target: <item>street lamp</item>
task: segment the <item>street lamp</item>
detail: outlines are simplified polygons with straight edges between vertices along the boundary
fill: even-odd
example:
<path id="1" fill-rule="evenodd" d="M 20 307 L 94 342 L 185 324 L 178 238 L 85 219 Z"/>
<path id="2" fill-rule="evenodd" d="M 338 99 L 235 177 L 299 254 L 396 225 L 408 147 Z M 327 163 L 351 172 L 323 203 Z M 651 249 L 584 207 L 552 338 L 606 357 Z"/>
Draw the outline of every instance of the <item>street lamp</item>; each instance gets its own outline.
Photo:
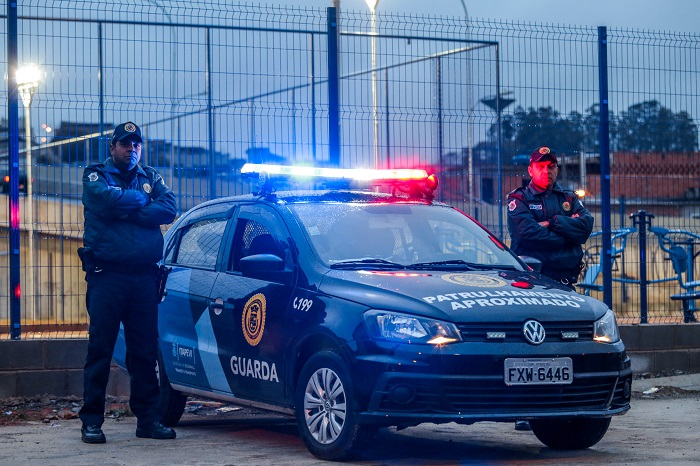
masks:
<path id="1" fill-rule="evenodd" d="M 371 41 L 372 75 L 372 87 L 373 109 L 374 144 L 375 168 L 379 168 L 379 132 L 378 109 L 378 98 L 376 68 L 376 7 L 378 6 L 379 0 L 365 0 L 371 12 L 371 32 L 372 36 Z"/>
<path id="2" fill-rule="evenodd" d="M 31 137 L 30 108 L 34 91 L 38 88 L 41 72 L 36 64 L 28 64 L 17 70 L 17 88 L 20 94 L 25 110 L 25 146 L 26 202 L 25 228 L 27 232 L 28 243 L 27 254 L 27 289 L 25 294 L 28 313 L 34 321 L 36 318 L 34 300 L 35 296 L 34 289 L 34 240 L 33 217 L 33 193 Z"/>
<path id="3" fill-rule="evenodd" d="M 473 155 L 473 137 L 472 114 L 473 109 L 471 77 L 471 60 L 468 56 L 467 63 L 467 87 L 468 107 L 467 122 L 468 166 L 467 170 L 468 184 L 468 213 L 478 220 L 478 216 L 475 209 L 475 185 Z M 467 36 L 468 41 L 471 41 L 471 27 L 469 13 L 465 1 L 461 0 L 466 19 L 468 35 Z"/>

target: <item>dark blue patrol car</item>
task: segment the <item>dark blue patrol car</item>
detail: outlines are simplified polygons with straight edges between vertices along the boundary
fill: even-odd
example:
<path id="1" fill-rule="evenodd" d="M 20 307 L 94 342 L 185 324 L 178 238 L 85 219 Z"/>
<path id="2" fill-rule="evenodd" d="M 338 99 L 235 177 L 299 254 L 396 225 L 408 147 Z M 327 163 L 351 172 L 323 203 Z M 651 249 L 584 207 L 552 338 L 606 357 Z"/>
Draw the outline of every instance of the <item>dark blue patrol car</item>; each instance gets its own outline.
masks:
<path id="1" fill-rule="evenodd" d="M 529 420 L 536 437 L 554 449 L 582 449 L 596 444 L 605 434 L 612 417 L 630 409 L 632 371 L 613 313 L 600 301 L 579 294 L 539 274 L 511 252 L 499 239 L 460 211 L 432 199 L 436 181 L 421 171 L 381 171 L 300 169 L 303 175 L 319 174 L 341 180 L 356 178 L 385 186 L 379 190 L 275 191 L 270 182 L 278 175 L 294 176 L 294 167 L 247 165 L 241 171 L 261 176 L 258 194 L 219 199 L 201 204 L 184 214 L 167 233 L 163 263 L 172 268 L 159 312 L 161 405 L 164 424 L 174 425 L 182 415 L 188 394 L 255 406 L 295 415 L 305 444 L 316 457 L 331 460 L 347 459 L 380 427 L 431 423 Z"/>

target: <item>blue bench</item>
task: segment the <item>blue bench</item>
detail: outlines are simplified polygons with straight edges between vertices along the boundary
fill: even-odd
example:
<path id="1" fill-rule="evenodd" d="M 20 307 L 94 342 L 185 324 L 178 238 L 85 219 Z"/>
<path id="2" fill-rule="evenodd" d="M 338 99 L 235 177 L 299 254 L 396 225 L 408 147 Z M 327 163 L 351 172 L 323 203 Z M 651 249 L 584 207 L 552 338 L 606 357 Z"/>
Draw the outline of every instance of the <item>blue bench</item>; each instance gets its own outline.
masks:
<path id="1" fill-rule="evenodd" d="M 657 235 L 660 248 L 668 254 L 668 258 L 671 262 L 679 284 L 684 291 L 680 293 L 672 294 L 669 299 L 676 301 L 681 301 L 685 323 L 698 322 L 693 313 L 700 311 L 693 302 L 700 298 L 700 280 L 694 280 L 693 271 L 693 262 L 699 253 L 695 251 L 695 246 L 700 244 L 700 235 L 686 230 L 671 230 L 660 227 L 652 227 L 648 230 Z"/>

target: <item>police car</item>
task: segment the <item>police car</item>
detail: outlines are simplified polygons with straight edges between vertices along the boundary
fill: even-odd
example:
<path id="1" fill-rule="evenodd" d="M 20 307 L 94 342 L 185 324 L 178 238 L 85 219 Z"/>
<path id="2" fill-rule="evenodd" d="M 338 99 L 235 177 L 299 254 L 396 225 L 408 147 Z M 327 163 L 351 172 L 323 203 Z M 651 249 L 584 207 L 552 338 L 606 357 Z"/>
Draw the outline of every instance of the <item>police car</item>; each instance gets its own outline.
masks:
<path id="1" fill-rule="evenodd" d="M 612 417 L 630 410 L 632 371 L 613 313 L 603 302 L 579 294 L 539 274 L 476 221 L 454 208 L 432 199 L 437 180 L 422 170 L 345 170 L 245 164 L 241 172 L 259 178 L 257 194 L 218 199 L 201 204 L 185 213 L 166 234 L 164 264 L 172 268 L 159 311 L 159 369 L 163 423 L 174 426 L 182 416 L 187 396 L 194 395 L 270 409 L 296 416 L 301 437 L 310 451 L 320 459 L 339 460 L 352 456 L 382 426 L 406 427 L 431 423 L 529 420 L 536 437 L 553 449 L 584 449 L 597 443 L 605 434 Z M 333 189 L 275 192 L 275 178 L 322 176 Z M 357 180 L 383 188 L 364 190 L 337 187 Z M 124 366 L 124 355 L 114 357 Z"/>

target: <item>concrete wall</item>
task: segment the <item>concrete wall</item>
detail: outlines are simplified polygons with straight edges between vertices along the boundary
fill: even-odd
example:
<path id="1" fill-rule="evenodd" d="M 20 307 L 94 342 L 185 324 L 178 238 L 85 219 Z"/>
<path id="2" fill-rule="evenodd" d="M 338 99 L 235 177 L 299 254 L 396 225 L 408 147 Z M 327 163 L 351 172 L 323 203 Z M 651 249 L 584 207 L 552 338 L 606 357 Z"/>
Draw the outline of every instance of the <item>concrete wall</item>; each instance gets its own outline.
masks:
<path id="1" fill-rule="evenodd" d="M 83 395 L 83 370 L 87 349 L 87 339 L 76 339 L 74 340 L 40 340 L 0 341 L 0 398 L 49 394 L 57 396 Z M 107 391 L 111 395 L 125 395 L 129 393 L 128 376 L 117 368 L 113 366 Z"/>
<path id="2" fill-rule="evenodd" d="M 700 323 L 691 324 L 645 325 L 620 325 L 621 336 L 632 359 L 633 372 L 640 373 L 648 372 L 653 373 L 667 370 L 700 371 Z"/>
<path id="3" fill-rule="evenodd" d="M 78 339 L 74 340 L 42 340 L 0 341 L 0 398 L 49 394 L 57 396 L 82 395 L 82 376 L 87 347 L 87 340 Z M 620 328 L 623 340 L 632 359 L 632 367 L 635 373 L 658 372 L 667 370 L 700 371 L 700 324 L 669 324 L 667 325 L 622 325 Z M 107 391 L 108 394 L 122 396 L 129 394 L 129 378 L 121 369 L 113 367 Z"/>

